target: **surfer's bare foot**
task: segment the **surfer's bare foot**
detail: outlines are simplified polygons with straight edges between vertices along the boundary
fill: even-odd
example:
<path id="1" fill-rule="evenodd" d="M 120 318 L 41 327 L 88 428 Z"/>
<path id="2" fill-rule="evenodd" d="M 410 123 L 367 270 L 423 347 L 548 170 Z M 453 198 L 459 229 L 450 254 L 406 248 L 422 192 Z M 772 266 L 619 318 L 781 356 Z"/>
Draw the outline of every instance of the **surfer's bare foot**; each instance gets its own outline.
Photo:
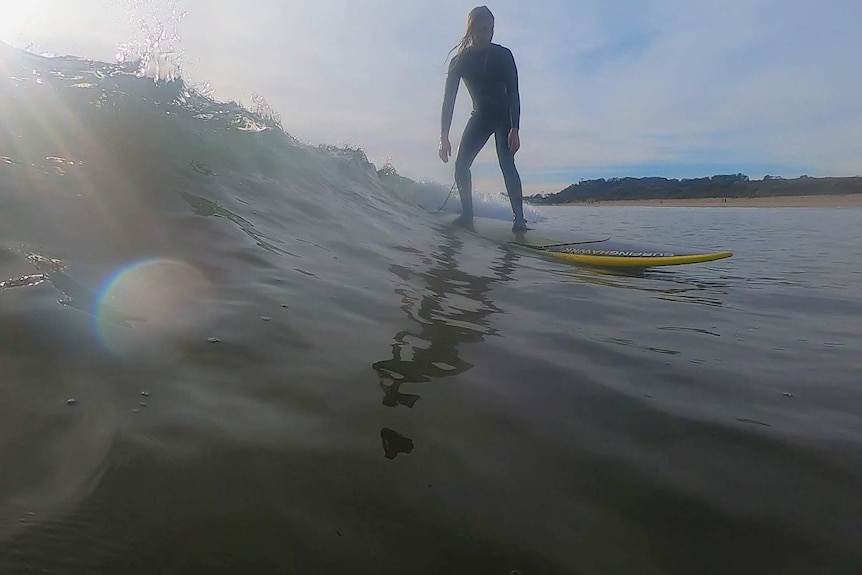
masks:
<path id="1" fill-rule="evenodd" d="M 473 216 L 469 214 L 462 214 L 453 220 L 452 224 L 456 226 L 462 227 L 471 231 L 475 230 L 474 229 L 473 222 Z"/>

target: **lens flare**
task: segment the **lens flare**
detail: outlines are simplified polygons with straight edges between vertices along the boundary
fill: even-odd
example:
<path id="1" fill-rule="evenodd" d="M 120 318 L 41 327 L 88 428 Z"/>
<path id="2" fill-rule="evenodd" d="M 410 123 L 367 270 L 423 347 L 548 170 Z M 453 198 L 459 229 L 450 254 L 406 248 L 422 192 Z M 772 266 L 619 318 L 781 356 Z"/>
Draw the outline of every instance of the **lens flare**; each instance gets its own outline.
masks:
<path id="1" fill-rule="evenodd" d="M 172 350 L 189 337 L 206 319 L 204 304 L 211 294 L 211 284 L 198 269 L 182 261 L 166 259 L 153 259 L 135 263 L 120 270 L 107 281 L 101 291 L 96 315 L 96 328 L 104 345 L 113 352 L 125 356 L 138 356 L 155 352 L 159 353 Z"/>

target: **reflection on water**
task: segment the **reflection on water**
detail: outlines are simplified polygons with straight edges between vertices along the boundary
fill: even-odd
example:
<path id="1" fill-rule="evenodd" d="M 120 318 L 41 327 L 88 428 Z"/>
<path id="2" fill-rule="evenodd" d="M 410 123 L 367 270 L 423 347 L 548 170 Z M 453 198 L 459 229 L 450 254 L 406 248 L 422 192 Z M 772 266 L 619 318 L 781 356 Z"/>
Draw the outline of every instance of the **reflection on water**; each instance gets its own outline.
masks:
<path id="1" fill-rule="evenodd" d="M 502 250 L 499 257 L 489 267 L 490 277 L 468 273 L 458 266 L 458 256 L 464 242 L 455 236 L 444 235 L 445 241 L 431 257 L 422 261 L 430 266 L 427 270 L 419 271 L 400 265 L 393 265 L 388 269 L 401 280 L 401 284 L 395 291 L 401 298 L 401 306 L 413 326 L 395 333 L 391 347 L 391 357 L 371 364 L 379 378 L 379 385 L 384 395 L 382 402 L 387 407 L 405 406 L 411 409 L 421 397 L 411 386 L 461 374 L 474 366 L 459 356 L 459 345 L 463 343 L 478 343 L 497 333 L 491 324 L 491 316 L 501 311 L 489 296 L 495 283 L 510 281 L 517 256 L 508 250 Z M 386 457 L 392 459 L 399 453 L 411 453 L 414 442 L 385 427 L 381 432 Z"/>
<path id="2" fill-rule="evenodd" d="M 380 433 L 384 450 L 384 454 L 387 459 L 394 459 L 399 453 L 410 454 L 413 449 L 413 441 L 410 439 L 389 428 L 383 428 Z"/>
<path id="3" fill-rule="evenodd" d="M 584 267 L 566 266 L 554 271 L 560 276 L 582 282 L 609 287 L 653 293 L 657 299 L 719 307 L 724 307 L 730 283 L 724 280 L 706 279 L 695 269 L 642 269 L 638 270 L 616 269 L 607 269 Z"/>

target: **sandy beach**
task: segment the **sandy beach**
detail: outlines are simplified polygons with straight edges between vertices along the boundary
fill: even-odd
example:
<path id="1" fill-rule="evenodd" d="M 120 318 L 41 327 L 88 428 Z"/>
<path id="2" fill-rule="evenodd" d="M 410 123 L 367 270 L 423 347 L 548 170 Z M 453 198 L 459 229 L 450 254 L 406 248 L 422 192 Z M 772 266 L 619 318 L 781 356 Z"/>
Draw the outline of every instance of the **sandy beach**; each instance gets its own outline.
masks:
<path id="1" fill-rule="evenodd" d="M 746 207 L 769 208 L 809 208 L 813 207 L 828 208 L 862 208 L 862 194 L 849 194 L 847 195 L 789 196 L 785 196 L 750 198 L 712 198 L 632 200 L 625 200 L 594 202 L 574 202 L 564 205 L 581 206 L 644 206 L 667 207 Z"/>

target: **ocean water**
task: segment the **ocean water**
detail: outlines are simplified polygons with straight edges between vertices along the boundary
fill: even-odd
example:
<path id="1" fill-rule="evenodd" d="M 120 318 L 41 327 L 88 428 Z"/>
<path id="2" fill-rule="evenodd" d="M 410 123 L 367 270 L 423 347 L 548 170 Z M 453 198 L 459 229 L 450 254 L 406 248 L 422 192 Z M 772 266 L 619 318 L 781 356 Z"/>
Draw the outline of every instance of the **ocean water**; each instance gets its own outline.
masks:
<path id="1" fill-rule="evenodd" d="M 531 207 L 528 218 L 547 235 L 572 231 L 635 241 L 734 250 L 729 260 L 622 275 L 573 266 L 493 243 L 448 226 L 456 198 L 438 215 L 448 187 L 410 182 L 368 163 L 361 150 L 303 144 L 238 105 L 215 102 L 182 86 L 138 77 L 134 67 L 66 58 L 46 59 L 3 48 L 0 57 L 0 573 L 146 573 L 603 574 L 862 573 L 862 209 L 627 208 Z M 480 215 L 506 219 L 506 198 L 491 192 L 476 199 Z"/>

